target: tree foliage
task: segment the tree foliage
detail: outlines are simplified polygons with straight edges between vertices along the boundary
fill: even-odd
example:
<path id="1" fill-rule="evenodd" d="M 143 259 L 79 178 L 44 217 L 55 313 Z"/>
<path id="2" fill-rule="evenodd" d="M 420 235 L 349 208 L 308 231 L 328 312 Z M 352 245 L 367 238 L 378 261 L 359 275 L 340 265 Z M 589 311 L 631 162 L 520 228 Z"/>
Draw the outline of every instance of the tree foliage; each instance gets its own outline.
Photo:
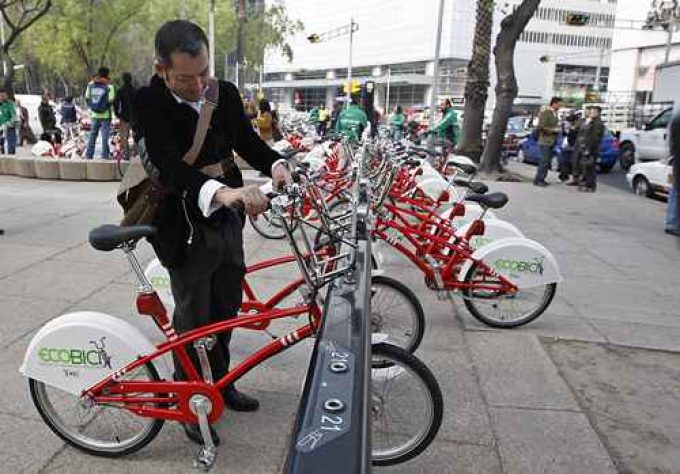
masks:
<path id="1" fill-rule="evenodd" d="M 11 94 L 14 71 L 14 62 L 11 54 L 12 48 L 17 41 L 41 18 L 45 16 L 52 6 L 52 0 L 4 0 L 0 2 L 0 15 L 2 15 L 3 26 L 6 31 L 4 31 L 4 40 L 0 46 L 0 59 L 7 70 L 3 74 L 3 87 L 7 88 Z"/>
<path id="2" fill-rule="evenodd" d="M 70 88 L 72 93 L 79 94 L 100 65 L 107 65 L 115 78 L 124 71 L 130 71 L 138 82 L 146 81 L 152 69 L 154 59 L 153 34 L 167 20 L 182 18 L 194 21 L 206 29 L 208 12 L 207 0 L 52 0 L 54 5 L 47 15 L 22 37 L 14 52 L 17 60 L 26 64 L 29 77 L 26 82 L 33 92 L 50 91 L 64 93 L 64 89 Z M 265 48 L 287 48 L 286 38 L 303 26 L 289 18 L 283 5 L 275 3 L 263 11 L 252 13 L 246 21 L 244 31 L 244 52 L 246 61 L 252 65 L 262 64 Z M 216 64 L 222 68 L 221 58 L 235 50 L 238 23 L 234 3 L 230 1 L 217 1 L 215 16 Z"/>

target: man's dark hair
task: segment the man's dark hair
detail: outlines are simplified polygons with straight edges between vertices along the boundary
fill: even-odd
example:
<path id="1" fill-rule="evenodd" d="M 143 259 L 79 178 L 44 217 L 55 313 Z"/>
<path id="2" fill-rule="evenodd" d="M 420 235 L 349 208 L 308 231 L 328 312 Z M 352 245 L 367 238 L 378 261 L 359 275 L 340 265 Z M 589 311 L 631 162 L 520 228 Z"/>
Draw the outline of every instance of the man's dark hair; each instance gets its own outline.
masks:
<path id="1" fill-rule="evenodd" d="M 171 67 L 171 55 L 176 52 L 182 53 L 186 53 L 193 57 L 197 56 L 201 53 L 203 46 L 208 49 L 208 39 L 203 29 L 194 23 L 184 20 L 174 20 L 165 23 L 157 32 L 154 40 L 155 48 L 156 60 L 161 63 Z"/>
<path id="2" fill-rule="evenodd" d="M 131 86 L 132 84 L 132 77 L 130 73 L 128 72 L 124 72 L 121 77 L 122 79 L 123 84 L 127 86 Z"/>
<path id="3" fill-rule="evenodd" d="M 550 102 L 550 106 L 552 106 L 556 104 L 556 103 L 560 103 L 563 102 L 562 98 L 560 97 L 553 97 Z"/>
<path id="4" fill-rule="evenodd" d="M 99 77 L 108 78 L 109 76 L 110 71 L 108 67 L 103 66 L 99 68 L 97 74 Z"/>

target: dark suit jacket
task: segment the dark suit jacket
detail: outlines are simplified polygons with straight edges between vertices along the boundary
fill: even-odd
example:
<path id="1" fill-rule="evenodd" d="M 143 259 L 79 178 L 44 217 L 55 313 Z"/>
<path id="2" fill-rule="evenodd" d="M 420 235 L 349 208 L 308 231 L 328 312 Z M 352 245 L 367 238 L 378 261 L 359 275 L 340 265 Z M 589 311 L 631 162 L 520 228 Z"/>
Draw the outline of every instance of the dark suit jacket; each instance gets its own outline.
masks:
<path id="1" fill-rule="evenodd" d="M 673 165 L 674 185 L 676 192 L 680 190 L 680 112 L 677 112 L 673 118 L 670 125 L 670 153 L 673 158 Z M 680 206 L 678 206 L 678 212 L 680 215 Z"/>
<path id="2" fill-rule="evenodd" d="M 271 167 L 281 156 L 266 145 L 255 132 L 249 119 L 245 116 L 243 105 L 238 90 L 232 83 L 219 81 L 219 103 L 212 116 L 211 125 L 198 158 L 192 166 L 187 165 L 182 158 L 192 145 L 199 115 L 189 104 L 177 102 L 161 78 L 154 76 L 149 85 L 138 90 L 134 98 L 133 115 L 134 129 L 141 153 L 147 153 L 150 160 L 160 172 L 160 181 L 168 194 L 163 199 L 154 223 L 158 229 L 158 234 L 151 241 L 162 262 L 168 266 L 179 265 L 188 244 L 189 235 L 205 226 L 217 226 L 228 221 L 223 214 L 231 211 L 224 209 L 217 212 L 208 219 L 204 218 L 198 207 L 198 198 L 201 187 L 210 178 L 200 171 L 201 167 L 219 162 L 236 152 L 254 168 L 269 176 Z M 241 187 L 244 183 L 239 169 L 233 166 L 228 176 L 219 180 L 231 187 Z"/>

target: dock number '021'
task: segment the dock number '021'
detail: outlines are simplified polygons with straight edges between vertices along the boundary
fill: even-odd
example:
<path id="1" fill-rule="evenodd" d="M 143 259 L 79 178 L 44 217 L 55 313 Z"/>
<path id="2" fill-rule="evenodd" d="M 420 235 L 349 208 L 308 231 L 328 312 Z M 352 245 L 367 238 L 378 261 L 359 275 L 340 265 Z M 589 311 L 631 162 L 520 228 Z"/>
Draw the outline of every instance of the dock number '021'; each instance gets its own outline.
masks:
<path id="1" fill-rule="evenodd" d="M 338 415 L 330 415 L 322 414 L 321 419 L 321 429 L 327 431 L 341 431 L 344 420 L 342 416 Z"/>

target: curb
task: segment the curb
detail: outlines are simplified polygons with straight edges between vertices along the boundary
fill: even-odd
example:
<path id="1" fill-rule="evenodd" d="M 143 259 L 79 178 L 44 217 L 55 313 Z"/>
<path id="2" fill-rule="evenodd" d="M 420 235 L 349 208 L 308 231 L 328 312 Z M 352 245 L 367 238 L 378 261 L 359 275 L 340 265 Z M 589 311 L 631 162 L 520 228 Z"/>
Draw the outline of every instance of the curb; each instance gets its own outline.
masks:
<path id="1" fill-rule="evenodd" d="M 95 159 L 91 160 L 40 157 L 24 157 L 13 155 L 0 155 L 0 175 L 13 175 L 28 178 L 75 181 L 119 181 L 121 177 L 116 161 Z M 128 163 L 121 163 L 121 168 L 124 173 Z"/>

